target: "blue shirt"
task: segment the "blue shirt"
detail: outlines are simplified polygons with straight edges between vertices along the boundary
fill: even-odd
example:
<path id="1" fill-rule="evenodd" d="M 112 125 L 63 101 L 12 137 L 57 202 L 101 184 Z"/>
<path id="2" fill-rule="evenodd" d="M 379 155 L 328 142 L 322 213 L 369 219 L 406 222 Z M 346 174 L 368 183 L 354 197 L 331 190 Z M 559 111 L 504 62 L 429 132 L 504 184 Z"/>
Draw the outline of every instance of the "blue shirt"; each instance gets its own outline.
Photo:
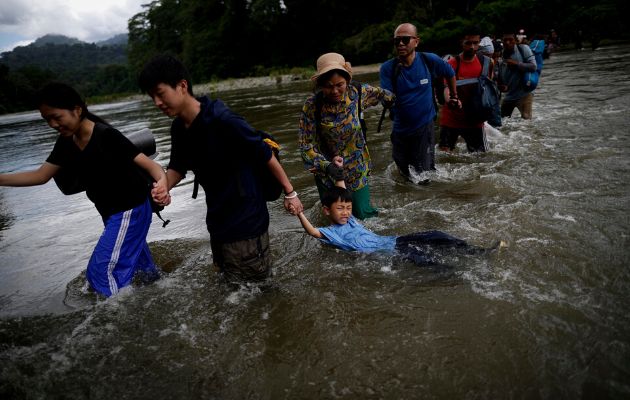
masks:
<path id="1" fill-rule="evenodd" d="M 425 63 L 421 53 L 416 52 L 414 60 L 410 66 L 400 66 L 400 72 L 396 78 L 396 101 L 392 111 L 394 116 L 393 127 L 393 134 L 410 134 L 433 120 L 436 114 L 433 100 L 432 77 L 450 78 L 454 76 L 454 72 L 450 65 L 434 53 L 424 53 L 428 59 L 429 63 Z M 382 88 L 393 91 L 392 77 L 398 58 L 387 60 L 380 68 L 380 84 Z"/>
<path id="2" fill-rule="evenodd" d="M 509 101 L 516 101 L 524 97 L 531 92 L 526 90 L 523 84 L 523 74 L 527 71 L 536 71 L 536 65 L 535 56 L 528 45 L 520 45 L 515 45 L 513 53 L 508 57 L 520 63 L 517 68 L 509 68 L 506 62 L 502 62 L 499 66 L 499 81 L 503 84 L 507 85 L 508 89 L 504 96 L 504 100 Z M 520 51 L 515 47 L 518 46 L 521 51 Z"/>
<path id="3" fill-rule="evenodd" d="M 334 224 L 327 227 L 319 228 L 320 233 L 325 236 L 320 241 L 348 251 L 356 251 L 369 253 L 379 251 L 385 251 L 392 252 L 395 250 L 396 236 L 384 236 L 378 235 L 368 230 L 359 223 L 354 217 L 351 217 L 346 224 Z"/>

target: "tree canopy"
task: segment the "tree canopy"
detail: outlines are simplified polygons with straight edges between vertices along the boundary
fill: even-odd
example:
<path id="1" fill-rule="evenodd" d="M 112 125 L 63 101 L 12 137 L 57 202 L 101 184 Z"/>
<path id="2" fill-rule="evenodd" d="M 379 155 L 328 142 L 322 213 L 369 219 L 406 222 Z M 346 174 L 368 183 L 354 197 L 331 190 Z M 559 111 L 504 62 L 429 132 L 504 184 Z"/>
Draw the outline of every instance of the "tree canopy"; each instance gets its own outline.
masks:
<path id="1" fill-rule="evenodd" d="M 134 79 L 146 61 L 158 53 L 170 53 L 180 58 L 188 67 L 195 83 L 221 78 L 264 74 L 275 69 L 298 67 L 314 67 L 316 58 L 323 53 L 332 51 L 341 53 L 355 65 L 382 62 L 393 55 L 391 41 L 394 29 L 401 22 L 412 22 L 418 27 L 422 50 L 442 54 L 459 51 L 458 41 L 464 29 L 475 26 L 485 33 L 498 35 L 524 28 L 529 36 L 555 29 L 565 43 L 572 41 L 580 31 L 584 40 L 627 39 L 629 34 L 622 19 L 630 9 L 626 0 L 448 0 L 384 0 L 377 2 L 361 0 L 332 1 L 282 0 L 155 0 L 143 5 L 143 10 L 128 21 L 128 46 L 98 46 L 91 44 L 47 44 L 39 47 L 39 58 L 32 58 L 36 48 L 24 47 L 4 54 L 0 62 L 0 112 L 11 112 L 24 107 L 24 92 L 49 79 L 59 79 L 75 85 L 86 95 L 101 95 L 115 92 L 138 91 Z"/>

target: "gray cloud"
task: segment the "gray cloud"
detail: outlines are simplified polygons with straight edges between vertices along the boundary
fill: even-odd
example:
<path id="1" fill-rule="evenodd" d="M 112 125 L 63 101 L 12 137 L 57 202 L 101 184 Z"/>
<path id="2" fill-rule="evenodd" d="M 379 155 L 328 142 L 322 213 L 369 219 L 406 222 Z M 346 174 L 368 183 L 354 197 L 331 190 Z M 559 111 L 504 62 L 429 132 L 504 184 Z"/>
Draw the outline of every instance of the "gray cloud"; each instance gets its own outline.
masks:
<path id="1" fill-rule="evenodd" d="M 60 34 L 90 42 L 106 39 L 116 34 L 126 32 L 128 19 L 141 10 L 140 4 L 145 3 L 147 0 L 43 0 L 0 0 L 0 33 L 18 35 L 33 40 L 47 34 Z"/>
<path id="2" fill-rule="evenodd" d="M 31 9 L 34 4 L 28 0 L 24 1 L 20 0 L 3 0 L 0 3 L 0 25 L 4 28 L 12 26 L 18 26 L 24 23 L 28 18 Z"/>

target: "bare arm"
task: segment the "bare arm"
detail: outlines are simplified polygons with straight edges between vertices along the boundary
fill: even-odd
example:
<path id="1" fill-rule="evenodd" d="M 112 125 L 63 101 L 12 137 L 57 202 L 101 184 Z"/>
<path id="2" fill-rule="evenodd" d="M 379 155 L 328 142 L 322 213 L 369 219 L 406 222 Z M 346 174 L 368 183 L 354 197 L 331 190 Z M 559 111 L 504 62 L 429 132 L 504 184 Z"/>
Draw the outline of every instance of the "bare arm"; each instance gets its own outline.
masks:
<path id="1" fill-rule="evenodd" d="M 334 156 L 332 162 L 334 164 L 338 167 L 343 169 L 343 158 L 340 156 Z M 340 187 L 345 189 L 346 188 L 345 181 L 342 179 L 335 181 L 335 186 Z"/>
<path id="2" fill-rule="evenodd" d="M 134 158 L 134 162 L 140 167 L 150 174 L 155 181 L 151 192 L 152 197 L 155 202 L 163 206 L 170 204 L 170 198 L 167 177 L 161 166 L 142 153 L 140 153 Z"/>
<path id="3" fill-rule="evenodd" d="M 154 187 L 151 192 L 152 197 L 157 204 L 164 206 L 168 206 L 171 202 L 171 197 L 169 191 L 181 181 L 183 177 L 180 173 L 172 169 L 168 169 L 166 173 L 166 187 L 159 186 L 154 184 Z"/>
<path id="4" fill-rule="evenodd" d="M 322 238 L 323 236 L 319 230 L 313 226 L 304 214 L 305 213 L 301 212 L 297 214 L 300 221 L 303 227 L 308 234 L 316 238 Z"/>
<path id="5" fill-rule="evenodd" d="M 278 181 L 281 184 L 286 195 L 284 201 L 284 205 L 285 209 L 295 215 L 303 211 L 303 206 L 289 179 L 281 165 L 274 155 L 273 155 L 267 163 L 267 166 L 273 175 Z"/>
<path id="6" fill-rule="evenodd" d="M 44 162 L 38 169 L 30 171 L 7 174 L 0 174 L 0 186 L 12 186 L 17 187 L 41 185 L 49 181 L 61 168 L 57 165 L 46 162 Z"/>
<path id="7" fill-rule="evenodd" d="M 462 107 L 461 102 L 458 97 L 456 83 L 456 76 L 452 76 L 454 77 L 446 78 L 448 89 L 449 100 L 448 101 L 448 105 L 453 108 L 460 108 Z"/>
<path id="8" fill-rule="evenodd" d="M 142 153 L 139 153 L 134 159 L 135 163 L 142 168 L 151 175 L 158 185 L 162 185 L 167 189 L 167 180 L 166 175 L 164 171 L 161 166 Z"/>

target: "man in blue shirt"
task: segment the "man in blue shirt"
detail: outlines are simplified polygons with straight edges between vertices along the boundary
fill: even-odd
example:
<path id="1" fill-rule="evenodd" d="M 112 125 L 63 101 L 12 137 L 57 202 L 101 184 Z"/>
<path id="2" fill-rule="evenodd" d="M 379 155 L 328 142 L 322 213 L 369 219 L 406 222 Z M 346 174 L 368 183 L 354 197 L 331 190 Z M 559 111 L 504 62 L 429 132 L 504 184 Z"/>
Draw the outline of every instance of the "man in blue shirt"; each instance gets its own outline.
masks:
<path id="1" fill-rule="evenodd" d="M 461 103 L 457 97 L 456 82 L 451 66 L 434 53 L 417 53 L 416 48 L 420 42 L 416 27 L 408 22 L 398 26 L 395 31 L 393 40 L 398 57 L 387 61 L 380 68 L 380 86 L 391 91 L 396 95 L 396 101 L 392 109 L 393 127 L 391 137 L 393 158 L 401 174 L 406 177 L 410 177 L 411 167 L 417 175 L 425 171 L 435 170 L 435 138 L 433 122 L 437 112 L 434 100 L 433 79 L 447 79 L 450 96 L 448 104 L 451 107 L 461 108 Z"/>
<path id="2" fill-rule="evenodd" d="M 503 36 L 504 47 L 502 56 L 504 60 L 499 64 L 498 87 L 504 94 L 501 106 L 501 117 L 511 117 L 515 107 L 519 110 L 523 119 L 531 119 L 534 94 L 523 85 L 523 76 L 527 71 L 531 72 L 536 71 L 537 67 L 535 57 L 529 46 L 516 43 L 516 39 L 514 34 L 508 33 Z"/>

